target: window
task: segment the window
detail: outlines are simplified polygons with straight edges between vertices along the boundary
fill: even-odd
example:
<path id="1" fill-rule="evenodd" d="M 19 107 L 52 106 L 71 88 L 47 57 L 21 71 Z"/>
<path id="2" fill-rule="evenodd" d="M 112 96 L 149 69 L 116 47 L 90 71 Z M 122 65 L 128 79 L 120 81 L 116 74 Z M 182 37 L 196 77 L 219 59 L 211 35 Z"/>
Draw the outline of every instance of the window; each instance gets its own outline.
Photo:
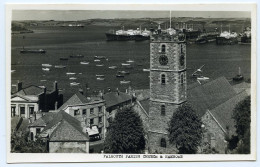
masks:
<path id="1" fill-rule="evenodd" d="M 16 110 L 15 112 L 16 108 L 15 106 L 11 106 L 11 115 L 12 117 L 15 116 Z"/>
<path id="2" fill-rule="evenodd" d="M 165 116 L 165 105 L 161 105 L 161 115 L 164 116 Z"/>
<path id="3" fill-rule="evenodd" d="M 161 147 L 167 148 L 166 147 L 166 142 L 165 138 L 162 138 L 161 141 Z"/>
<path id="4" fill-rule="evenodd" d="M 183 87 L 184 79 L 183 74 L 181 74 L 181 84 Z"/>
<path id="5" fill-rule="evenodd" d="M 94 123 L 94 119 L 90 119 L 90 125 L 93 125 Z"/>
<path id="6" fill-rule="evenodd" d="M 91 108 L 90 110 L 90 114 L 94 114 L 94 108 Z"/>
<path id="7" fill-rule="evenodd" d="M 74 116 L 79 115 L 80 115 L 80 113 L 78 109 L 76 110 L 74 110 Z"/>
<path id="8" fill-rule="evenodd" d="M 25 107 L 20 107 L 20 114 L 25 114 Z"/>
<path id="9" fill-rule="evenodd" d="M 100 106 L 98 108 L 100 114 L 102 111 L 102 106 Z"/>
<path id="10" fill-rule="evenodd" d="M 161 52 L 164 53 L 165 53 L 166 49 L 166 46 L 163 44 L 161 47 Z"/>
<path id="11" fill-rule="evenodd" d="M 183 45 L 181 43 L 180 47 L 181 45 L 181 55 L 183 52 Z"/>
<path id="12" fill-rule="evenodd" d="M 161 84 L 164 85 L 165 85 L 166 81 L 165 82 L 166 78 L 165 74 L 162 74 L 161 77 Z"/>
<path id="13" fill-rule="evenodd" d="M 40 133 L 41 132 L 41 128 L 36 128 L 36 135 Z"/>
<path id="14" fill-rule="evenodd" d="M 30 137 L 32 138 L 29 138 L 33 141 L 34 140 L 34 136 L 33 132 L 30 132 Z"/>
<path id="15" fill-rule="evenodd" d="M 86 115 L 86 109 L 83 109 L 82 111 L 82 115 Z"/>
<path id="16" fill-rule="evenodd" d="M 29 107 L 30 114 L 33 114 L 34 112 L 34 107 Z"/>
<path id="17" fill-rule="evenodd" d="M 99 117 L 99 123 L 102 123 L 102 117 Z"/>

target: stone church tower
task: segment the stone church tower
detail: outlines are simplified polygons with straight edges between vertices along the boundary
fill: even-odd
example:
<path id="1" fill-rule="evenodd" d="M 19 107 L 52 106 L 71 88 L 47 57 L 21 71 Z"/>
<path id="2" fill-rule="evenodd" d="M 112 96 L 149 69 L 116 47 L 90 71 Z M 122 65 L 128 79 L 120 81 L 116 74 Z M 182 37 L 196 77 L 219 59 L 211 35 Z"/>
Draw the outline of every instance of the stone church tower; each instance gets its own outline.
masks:
<path id="1" fill-rule="evenodd" d="M 186 101 L 186 91 L 187 87 L 186 80 L 186 44 L 185 37 L 182 32 L 177 33 L 174 29 L 170 29 L 163 31 L 158 28 L 157 32 L 151 35 L 150 46 L 150 99 L 149 122 L 149 135 L 148 137 L 149 153 L 176 153 L 177 151 L 174 145 L 170 145 L 168 138 L 168 123 L 173 114 L 180 105 Z"/>

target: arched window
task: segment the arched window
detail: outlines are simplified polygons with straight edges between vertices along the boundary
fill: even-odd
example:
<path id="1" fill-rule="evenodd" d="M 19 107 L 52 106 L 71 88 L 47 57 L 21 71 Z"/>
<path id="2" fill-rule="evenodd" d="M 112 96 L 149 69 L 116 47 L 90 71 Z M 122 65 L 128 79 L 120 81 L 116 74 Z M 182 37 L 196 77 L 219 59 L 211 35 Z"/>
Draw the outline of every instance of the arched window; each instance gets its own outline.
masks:
<path id="1" fill-rule="evenodd" d="M 164 85 L 165 85 L 166 81 L 166 77 L 165 74 L 162 74 L 161 77 L 161 84 Z"/>
<path id="2" fill-rule="evenodd" d="M 166 46 L 163 44 L 161 47 L 161 52 L 164 53 L 165 53 L 166 49 Z"/>
<path id="3" fill-rule="evenodd" d="M 165 105 L 161 105 L 161 115 L 164 116 L 165 116 Z"/>
<path id="4" fill-rule="evenodd" d="M 161 141 L 161 147 L 167 148 L 166 147 L 166 142 L 165 138 L 162 138 Z"/>

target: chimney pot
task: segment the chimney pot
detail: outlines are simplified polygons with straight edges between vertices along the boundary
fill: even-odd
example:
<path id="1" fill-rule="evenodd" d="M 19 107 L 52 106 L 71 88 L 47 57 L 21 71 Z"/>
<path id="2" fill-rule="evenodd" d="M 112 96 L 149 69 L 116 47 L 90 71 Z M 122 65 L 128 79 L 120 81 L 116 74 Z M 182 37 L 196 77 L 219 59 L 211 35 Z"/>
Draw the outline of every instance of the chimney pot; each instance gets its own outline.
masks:
<path id="1" fill-rule="evenodd" d="M 22 90 L 22 82 L 18 81 L 17 86 L 17 92 L 21 90 Z"/>

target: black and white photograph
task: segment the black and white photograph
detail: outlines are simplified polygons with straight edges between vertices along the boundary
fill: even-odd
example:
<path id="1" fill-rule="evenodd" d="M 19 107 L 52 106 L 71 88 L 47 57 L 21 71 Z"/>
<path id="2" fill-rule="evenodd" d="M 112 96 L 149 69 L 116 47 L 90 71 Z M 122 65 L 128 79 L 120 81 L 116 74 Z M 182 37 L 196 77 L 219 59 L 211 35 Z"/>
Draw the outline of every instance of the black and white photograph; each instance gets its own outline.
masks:
<path id="1" fill-rule="evenodd" d="M 256 24 L 255 5 L 244 5 L 244 9 L 238 4 L 229 6 L 231 10 L 225 10 L 217 5 L 201 10 L 186 9 L 184 4 L 181 9 L 173 5 L 163 8 L 153 8 L 135 9 L 130 6 L 121 9 L 117 7 L 93 8 L 89 6 L 76 8 L 63 5 L 54 5 L 50 8 L 46 5 L 41 9 L 40 5 L 18 7 L 18 5 L 9 6 L 7 23 L 8 33 L 6 58 L 7 62 L 7 114 L 8 161 L 16 162 L 15 156 L 20 155 L 20 162 L 37 161 L 33 159 L 21 160 L 27 154 L 34 156 L 44 155 L 49 156 L 78 156 L 93 158 L 97 161 L 167 161 L 208 160 L 201 157 L 209 155 L 220 160 L 230 157 L 233 161 L 237 155 L 242 160 L 256 160 L 256 60 Z M 64 158 L 64 162 L 71 161 Z"/>

